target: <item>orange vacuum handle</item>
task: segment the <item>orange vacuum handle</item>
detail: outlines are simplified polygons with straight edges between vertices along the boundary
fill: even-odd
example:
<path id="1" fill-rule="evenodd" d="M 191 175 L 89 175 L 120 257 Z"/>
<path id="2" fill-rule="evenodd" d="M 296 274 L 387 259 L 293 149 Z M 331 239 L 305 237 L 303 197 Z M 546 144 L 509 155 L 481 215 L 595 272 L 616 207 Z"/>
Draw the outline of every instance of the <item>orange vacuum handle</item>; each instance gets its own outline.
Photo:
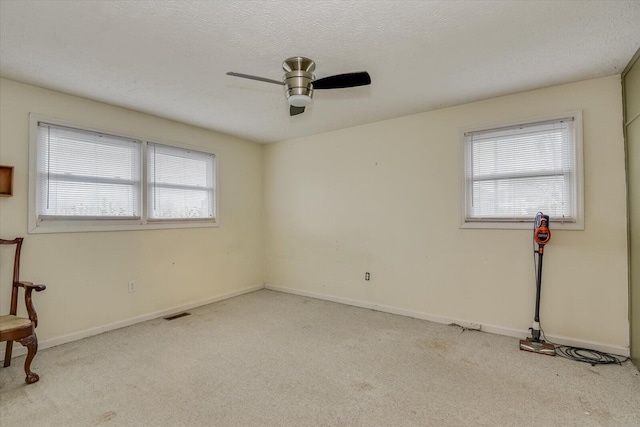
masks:
<path id="1" fill-rule="evenodd" d="M 548 243 L 551 237 L 551 233 L 548 227 L 548 217 L 542 219 L 541 224 L 534 232 L 534 238 L 537 243 L 542 246 Z"/>

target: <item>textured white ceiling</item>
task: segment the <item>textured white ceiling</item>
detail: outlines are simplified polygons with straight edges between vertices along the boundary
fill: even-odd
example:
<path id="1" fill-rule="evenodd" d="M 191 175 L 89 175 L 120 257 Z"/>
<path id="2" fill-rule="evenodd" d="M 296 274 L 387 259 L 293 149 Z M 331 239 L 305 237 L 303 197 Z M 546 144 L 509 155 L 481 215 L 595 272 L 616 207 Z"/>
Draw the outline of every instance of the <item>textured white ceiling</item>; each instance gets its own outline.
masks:
<path id="1" fill-rule="evenodd" d="M 272 142 L 357 125 L 531 89 L 620 73 L 640 45 L 640 1 L 338 1 L 0 1 L 0 76 L 125 107 L 262 142 Z M 316 92 L 313 104 L 301 115 L 290 118 L 282 87 L 224 75 L 228 70 L 281 80 L 283 59 L 300 54 L 317 61 L 316 77 L 363 70 L 370 72 L 373 83 L 367 87 Z"/>

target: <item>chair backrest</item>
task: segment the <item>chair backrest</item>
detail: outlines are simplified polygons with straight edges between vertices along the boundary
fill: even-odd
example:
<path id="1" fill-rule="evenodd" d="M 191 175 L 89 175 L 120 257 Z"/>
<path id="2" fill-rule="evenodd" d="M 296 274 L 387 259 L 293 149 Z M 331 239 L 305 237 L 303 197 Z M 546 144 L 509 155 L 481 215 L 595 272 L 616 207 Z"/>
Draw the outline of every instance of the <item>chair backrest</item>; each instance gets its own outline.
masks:
<path id="1" fill-rule="evenodd" d="M 15 251 L 13 271 L 12 282 L 12 290 L 11 299 L 10 314 L 15 315 L 17 314 L 18 287 L 17 284 L 19 281 L 20 255 L 23 238 L 19 237 L 12 240 L 8 240 L 0 239 L 0 244 L 5 245 L 15 245 Z"/>

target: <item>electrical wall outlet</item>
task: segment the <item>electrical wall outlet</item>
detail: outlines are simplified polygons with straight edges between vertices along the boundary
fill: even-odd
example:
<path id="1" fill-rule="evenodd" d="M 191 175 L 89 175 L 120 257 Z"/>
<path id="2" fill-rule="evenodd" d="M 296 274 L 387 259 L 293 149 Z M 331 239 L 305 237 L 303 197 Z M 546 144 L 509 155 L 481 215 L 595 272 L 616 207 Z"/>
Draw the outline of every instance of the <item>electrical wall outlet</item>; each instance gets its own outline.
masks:
<path id="1" fill-rule="evenodd" d="M 368 281 L 370 280 L 370 274 L 369 272 L 365 272 L 365 280 Z"/>
<path id="2" fill-rule="evenodd" d="M 137 290 L 137 286 L 135 281 L 131 280 L 128 283 L 128 292 L 131 293 L 136 291 Z"/>

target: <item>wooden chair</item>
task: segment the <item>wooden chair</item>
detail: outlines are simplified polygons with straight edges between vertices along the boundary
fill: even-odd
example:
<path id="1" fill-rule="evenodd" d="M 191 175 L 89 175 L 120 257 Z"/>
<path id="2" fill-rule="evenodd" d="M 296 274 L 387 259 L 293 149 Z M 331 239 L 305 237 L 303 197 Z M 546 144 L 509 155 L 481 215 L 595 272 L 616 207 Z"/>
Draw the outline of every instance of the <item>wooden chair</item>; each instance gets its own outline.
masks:
<path id="1" fill-rule="evenodd" d="M 4 367 L 8 367 L 11 362 L 11 357 L 13 341 L 17 341 L 27 348 L 27 354 L 24 366 L 26 376 L 25 381 L 28 385 L 39 381 L 39 376 L 30 370 L 31 363 L 37 352 L 37 338 L 35 332 L 38 322 L 37 315 L 32 302 L 32 291 L 40 292 L 46 288 L 45 285 L 35 285 L 30 282 L 19 281 L 20 254 L 23 238 L 17 238 L 13 240 L 8 240 L 0 239 L 0 245 L 16 245 L 15 251 L 10 311 L 10 315 L 0 315 L 0 342 L 7 342 L 5 352 Z M 25 303 L 29 318 L 17 317 L 17 308 L 19 288 L 25 289 Z"/>

